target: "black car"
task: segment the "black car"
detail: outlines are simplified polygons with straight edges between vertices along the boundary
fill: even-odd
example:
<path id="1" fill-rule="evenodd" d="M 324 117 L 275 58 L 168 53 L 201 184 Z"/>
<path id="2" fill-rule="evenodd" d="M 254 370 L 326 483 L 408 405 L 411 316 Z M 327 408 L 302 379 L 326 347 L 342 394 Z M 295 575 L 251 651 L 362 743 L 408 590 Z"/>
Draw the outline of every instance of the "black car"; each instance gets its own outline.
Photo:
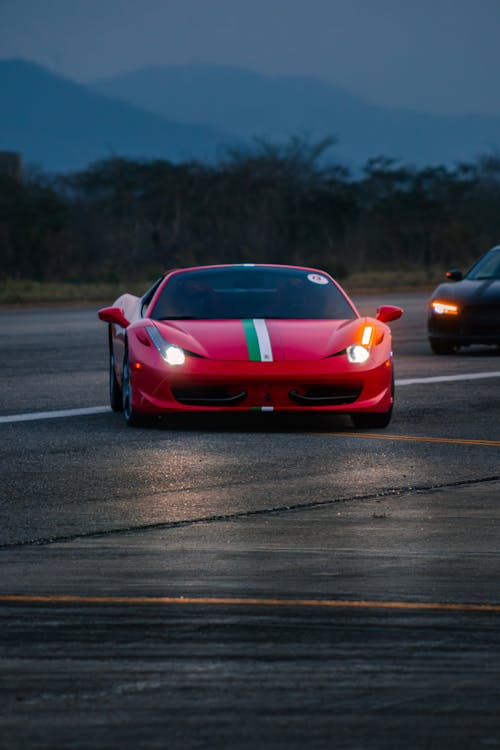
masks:
<path id="1" fill-rule="evenodd" d="M 459 269 L 450 270 L 445 274 L 449 281 L 438 286 L 432 294 L 429 305 L 428 330 L 431 349 L 436 354 L 451 354 L 462 346 L 477 344 L 495 345 L 500 348 L 500 246 L 495 246 L 483 255 L 469 270 L 464 276 Z"/>

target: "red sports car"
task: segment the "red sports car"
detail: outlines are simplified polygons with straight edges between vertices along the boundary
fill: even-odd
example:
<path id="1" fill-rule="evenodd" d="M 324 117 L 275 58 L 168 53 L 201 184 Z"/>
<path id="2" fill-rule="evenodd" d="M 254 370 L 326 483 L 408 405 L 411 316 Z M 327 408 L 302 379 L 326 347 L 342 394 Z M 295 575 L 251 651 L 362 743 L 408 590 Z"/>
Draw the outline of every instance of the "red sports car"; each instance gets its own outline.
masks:
<path id="1" fill-rule="evenodd" d="M 250 411 L 327 412 L 350 415 L 355 426 L 367 428 L 386 427 L 391 419 L 394 391 L 391 333 L 386 323 L 400 317 L 402 309 L 391 306 L 380 306 L 376 318 L 361 316 L 340 286 L 325 272 L 317 269 L 282 265 L 242 264 L 196 267 L 172 271 L 157 281 L 142 298 L 124 293 L 114 304 L 99 311 L 99 318 L 109 324 L 109 351 L 110 399 L 112 410 L 122 411 L 129 426 L 143 423 L 148 416 L 187 412 L 246 412 Z"/>

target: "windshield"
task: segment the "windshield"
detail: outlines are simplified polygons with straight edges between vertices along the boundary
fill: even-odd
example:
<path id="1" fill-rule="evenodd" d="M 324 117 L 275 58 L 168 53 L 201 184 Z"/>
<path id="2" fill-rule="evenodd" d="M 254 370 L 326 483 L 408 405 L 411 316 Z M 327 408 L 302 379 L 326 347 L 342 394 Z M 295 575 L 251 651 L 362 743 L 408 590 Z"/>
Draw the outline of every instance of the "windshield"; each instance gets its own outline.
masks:
<path id="1" fill-rule="evenodd" d="M 467 274 L 465 278 L 473 280 L 500 279 L 500 248 L 495 248 L 480 259 Z"/>
<path id="2" fill-rule="evenodd" d="M 352 319 L 356 317 L 355 311 L 330 278 L 318 272 L 282 267 L 235 266 L 237 267 L 209 268 L 183 272 L 173 275 L 162 290 L 150 315 L 152 319 L 234 319 L 257 318 L 302 319 Z"/>

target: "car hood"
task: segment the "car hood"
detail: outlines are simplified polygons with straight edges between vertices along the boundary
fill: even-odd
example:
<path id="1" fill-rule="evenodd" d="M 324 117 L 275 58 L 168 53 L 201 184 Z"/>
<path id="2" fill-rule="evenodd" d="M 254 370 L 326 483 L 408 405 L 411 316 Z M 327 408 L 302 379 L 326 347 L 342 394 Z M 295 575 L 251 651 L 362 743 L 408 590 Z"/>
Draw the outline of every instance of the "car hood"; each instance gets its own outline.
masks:
<path id="1" fill-rule="evenodd" d="M 432 299 L 442 298 L 445 301 L 452 301 L 462 305 L 500 306 L 500 280 L 495 279 L 487 280 L 471 280 L 465 279 L 461 281 L 453 283 L 443 283 L 433 292 Z"/>
<path id="2" fill-rule="evenodd" d="M 278 319 L 159 321 L 153 322 L 165 339 L 195 354 L 212 359 L 231 361 L 295 361 L 325 358 L 341 351 L 350 344 L 355 343 L 357 331 L 366 319 L 358 318 L 354 320 L 288 320 Z"/>

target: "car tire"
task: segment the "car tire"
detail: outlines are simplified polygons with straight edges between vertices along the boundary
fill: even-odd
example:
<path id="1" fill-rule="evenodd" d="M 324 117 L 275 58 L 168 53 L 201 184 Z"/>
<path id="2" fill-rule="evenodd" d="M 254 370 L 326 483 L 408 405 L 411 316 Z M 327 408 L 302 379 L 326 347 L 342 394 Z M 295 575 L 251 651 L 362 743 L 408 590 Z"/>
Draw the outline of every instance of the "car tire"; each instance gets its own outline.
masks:
<path id="1" fill-rule="evenodd" d="M 351 415 L 351 420 L 356 428 L 372 429 L 374 428 L 381 429 L 388 426 L 392 417 L 392 407 L 387 412 L 377 413 L 359 413 Z"/>
<path id="2" fill-rule="evenodd" d="M 122 374 L 122 409 L 126 424 L 131 427 L 136 427 L 143 426 L 145 422 L 145 417 L 137 413 L 137 412 L 132 405 L 132 388 L 128 350 L 126 349 L 125 351 Z"/>
<path id="3" fill-rule="evenodd" d="M 392 417 L 395 389 L 394 372 L 392 373 L 391 390 L 392 403 L 390 408 L 388 411 L 379 413 L 374 412 L 358 413 L 351 414 L 351 421 L 356 428 L 371 429 L 382 429 L 388 426 Z"/>
<path id="4" fill-rule="evenodd" d="M 433 353 L 439 355 L 450 355 L 454 353 L 458 350 L 458 346 L 452 342 L 448 340 L 444 339 L 439 339 L 429 338 L 430 347 Z"/>
<path id="5" fill-rule="evenodd" d="M 111 409 L 115 412 L 119 412 L 123 411 L 123 400 L 121 388 L 116 377 L 114 352 L 113 349 L 112 344 L 110 344 L 109 359 L 109 396 Z"/>

